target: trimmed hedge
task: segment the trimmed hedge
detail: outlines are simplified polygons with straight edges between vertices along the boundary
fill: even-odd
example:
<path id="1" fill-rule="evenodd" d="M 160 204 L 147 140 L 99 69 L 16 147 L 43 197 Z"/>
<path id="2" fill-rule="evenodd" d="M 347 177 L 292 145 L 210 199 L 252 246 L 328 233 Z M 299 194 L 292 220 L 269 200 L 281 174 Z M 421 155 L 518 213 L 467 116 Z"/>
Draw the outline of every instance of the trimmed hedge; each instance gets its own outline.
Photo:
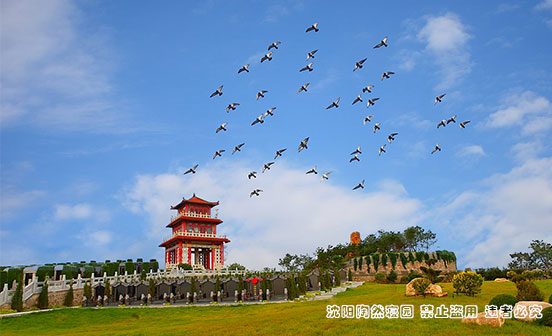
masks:
<path id="1" fill-rule="evenodd" d="M 541 318 L 536 320 L 536 323 L 542 326 L 545 326 L 552 327 L 552 307 L 550 307 L 543 309 L 541 312 L 542 316 Z"/>
<path id="2" fill-rule="evenodd" d="M 514 296 L 506 294 L 501 294 L 494 297 L 490 300 L 489 305 L 494 305 L 500 308 L 500 306 L 505 305 L 511 305 L 513 308 L 518 301 Z"/>

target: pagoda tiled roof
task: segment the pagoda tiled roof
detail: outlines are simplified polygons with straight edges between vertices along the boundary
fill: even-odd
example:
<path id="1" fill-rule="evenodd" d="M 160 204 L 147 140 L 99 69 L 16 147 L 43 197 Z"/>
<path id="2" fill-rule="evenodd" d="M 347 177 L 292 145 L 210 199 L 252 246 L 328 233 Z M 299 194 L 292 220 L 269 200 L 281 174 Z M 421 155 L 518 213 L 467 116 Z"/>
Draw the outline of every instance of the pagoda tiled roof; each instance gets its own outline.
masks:
<path id="1" fill-rule="evenodd" d="M 175 206 L 171 206 L 172 211 L 173 210 L 179 209 L 182 207 L 187 203 L 196 204 L 209 205 L 207 206 L 213 207 L 219 205 L 219 202 L 210 202 L 205 200 L 198 197 L 194 193 L 192 197 L 191 198 L 186 200 L 184 197 L 181 202 Z"/>

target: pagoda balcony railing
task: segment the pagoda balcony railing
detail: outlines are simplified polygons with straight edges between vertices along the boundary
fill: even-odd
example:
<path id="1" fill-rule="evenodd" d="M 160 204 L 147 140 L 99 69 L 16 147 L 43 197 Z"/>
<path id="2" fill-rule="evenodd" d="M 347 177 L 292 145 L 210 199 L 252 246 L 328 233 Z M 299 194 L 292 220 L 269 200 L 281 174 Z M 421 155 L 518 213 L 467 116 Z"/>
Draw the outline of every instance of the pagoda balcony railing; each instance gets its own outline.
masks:
<path id="1" fill-rule="evenodd" d="M 185 212 L 184 212 L 179 212 L 179 214 L 171 217 L 171 222 L 178 218 L 186 216 L 188 217 L 203 218 L 218 218 L 218 212 L 213 216 L 206 213 Z"/>
<path id="2" fill-rule="evenodd" d="M 192 232 L 182 231 L 177 231 L 170 235 L 164 237 L 164 241 L 166 241 L 174 237 L 183 236 L 188 237 L 209 238 L 214 238 L 227 239 L 226 235 L 215 234 L 211 233 Z"/>

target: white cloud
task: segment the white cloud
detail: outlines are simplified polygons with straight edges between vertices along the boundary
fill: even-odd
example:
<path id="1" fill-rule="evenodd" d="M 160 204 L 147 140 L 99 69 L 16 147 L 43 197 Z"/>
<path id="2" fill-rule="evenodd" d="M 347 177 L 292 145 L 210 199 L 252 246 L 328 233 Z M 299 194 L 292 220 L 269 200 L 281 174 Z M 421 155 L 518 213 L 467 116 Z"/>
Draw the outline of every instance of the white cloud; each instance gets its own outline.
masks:
<path id="1" fill-rule="evenodd" d="M 129 130 L 122 121 L 121 105 L 114 102 L 111 96 L 111 63 L 112 55 L 108 55 L 108 47 L 99 28 L 94 34 L 83 35 L 79 30 L 81 13 L 71 2 L 53 0 L 38 4 L 33 1 L 2 1 L 1 43 L 1 78 L 3 95 L 1 105 L 0 119 L 3 126 L 18 125 L 22 124 L 67 130 L 83 130 L 95 132 L 123 132 Z"/>
<path id="2" fill-rule="evenodd" d="M 485 156 L 486 154 L 481 146 L 477 145 L 469 145 L 464 147 L 459 151 L 459 155 L 462 156 Z"/>
<path id="3" fill-rule="evenodd" d="M 281 4 L 273 4 L 267 8 L 264 19 L 263 21 L 273 23 L 278 22 L 281 18 L 286 17 L 290 15 L 290 10 L 285 6 Z"/>
<path id="4" fill-rule="evenodd" d="M 73 206 L 64 204 L 57 204 L 55 207 L 55 219 L 60 220 L 84 219 L 89 218 L 92 214 L 92 208 L 90 204 L 82 203 L 81 204 L 77 204 Z"/>
<path id="5" fill-rule="evenodd" d="M 487 121 L 487 126 L 498 128 L 503 127 L 521 126 L 523 135 L 533 134 L 545 131 L 552 127 L 552 105 L 548 99 L 538 95 L 531 91 L 526 91 L 518 94 L 509 94 L 504 100 L 498 110 L 490 115 Z"/>
<path id="6" fill-rule="evenodd" d="M 221 233 L 228 235 L 231 242 L 228 246 L 228 263 L 239 262 L 251 268 L 276 267 L 279 258 L 288 253 L 312 253 L 316 247 L 348 241 L 350 232 L 357 231 L 366 234 L 380 229 L 397 230 L 416 224 L 420 220 L 422 203 L 408 196 L 403 186 L 395 181 L 383 181 L 376 190 L 353 191 L 333 184 L 332 180 L 321 183 L 318 176 L 304 175 L 308 168 L 296 169 L 288 166 L 285 161 L 279 160 L 270 172 L 260 175 L 256 180 L 248 180 L 247 175 L 251 168 L 245 163 L 221 163 L 199 168 L 198 173 L 192 176 L 186 175 L 161 174 L 156 176 L 146 175 L 137 176 L 135 183 L 122 193 L 122 200 L 131 211 L 148 215 L 152 232 L 160 243 L 163 237 L 171 232 L 165 228 L 174 212 L 168 206 L 178 203 L 182 196 L 189 198 L 193 192 L 200 197 L 213 201 L 220 200 L 220 218 L 225 221 L 219 228 Z M 249 198 L 249 194 L 254 187 L 265 190 L 260 197 Z"/>
<path id="7" fill-rule="evenodd" d="M 467 43 L 471 36 L 466 32 L 466 28 L 456 14 L 448 13 L 444 15 L 436 17 L 428 17 L 425 26 L 417 33 L 417 38 L 426 43 L 426 51 L 434 56 L 441 78 L 438 88 L 443 89 L 451 87 L 461 80 L 467 74 L 471 71 L 471 66 L 470 55 L 467 49 Z"/>
<path id="8" fill-rule="evenodd" d="M 46 192 L 42 190 L 36 190 L 14 193 L 16 192 L 9 192 L 3 189 L 0 198 L 0 208 L 2 217 L 6 216 L 10 216 L 14 214 L 14 212 L 23 207 L 28 206 L 40 198 L 46 195 Z"/>
<path id="9" fill-rule="evenodd" d="M 540 10 L 552 10 L 552 0 L 544 0 L 535 6 L 535 9 Z"/>
<path id="10" fill-rule="evenodd" d="M 495 175 L 482 182 L 483 190 L 472 190 L 461 194 L 440 210 L 437 217 L 440 222 L 445 222 L 450 231 L 457 233 L 454 238 L 466 247 L 457 253 L 462 263 L 469 267 L 505 266 L 510 260 L 509 254 L 526 248 L 533 239 L 552 240 L 552 231 L 549 226 L 552 221 L 552 158 L 530 159 L 507 173 Z"/>
<path id="11" fill-rule="evenodd" d="M 91 233 L 86 237 L 88 237 L 87 242 L 91 244 L 90 245 L 94 246 L 99 245 L 105 245 L 111 242 L 112 238 L 112 236 L 111 232 L 104 230 L 98 230 L 100 231 L 95 231 Z"/>

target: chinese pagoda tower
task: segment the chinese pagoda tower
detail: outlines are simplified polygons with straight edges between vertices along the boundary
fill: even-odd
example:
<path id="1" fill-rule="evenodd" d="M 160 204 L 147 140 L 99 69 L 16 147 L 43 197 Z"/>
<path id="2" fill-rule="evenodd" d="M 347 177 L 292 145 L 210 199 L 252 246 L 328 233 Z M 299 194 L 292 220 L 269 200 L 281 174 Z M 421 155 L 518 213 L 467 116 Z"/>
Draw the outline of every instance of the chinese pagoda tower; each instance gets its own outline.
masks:
<path id="1" fill-rule="evenodd" d="M 218 219 L 218 212 L 213 216 L 211 212 L 213 207 L 219 205 L 219 202 L 209 202 L 200 198 L 194 194 L 190 199 L 183 198 L 181 202 L 175 206 L 171 206 L 171 210 L 177 210 L 178 213 L 167 226 L 172 229 L 172 235 L 166 237 L 160 247 L 165 247 L 165 268 L 169 270 L 176 267 L 181 263 L 186 263 L 192 265 L 194 269 L 222 269 L 224 261 L 224 244 L 231 241 L 223 235 L 217 235 L 217 225 L 221 224 L 222 220 Z"/>

